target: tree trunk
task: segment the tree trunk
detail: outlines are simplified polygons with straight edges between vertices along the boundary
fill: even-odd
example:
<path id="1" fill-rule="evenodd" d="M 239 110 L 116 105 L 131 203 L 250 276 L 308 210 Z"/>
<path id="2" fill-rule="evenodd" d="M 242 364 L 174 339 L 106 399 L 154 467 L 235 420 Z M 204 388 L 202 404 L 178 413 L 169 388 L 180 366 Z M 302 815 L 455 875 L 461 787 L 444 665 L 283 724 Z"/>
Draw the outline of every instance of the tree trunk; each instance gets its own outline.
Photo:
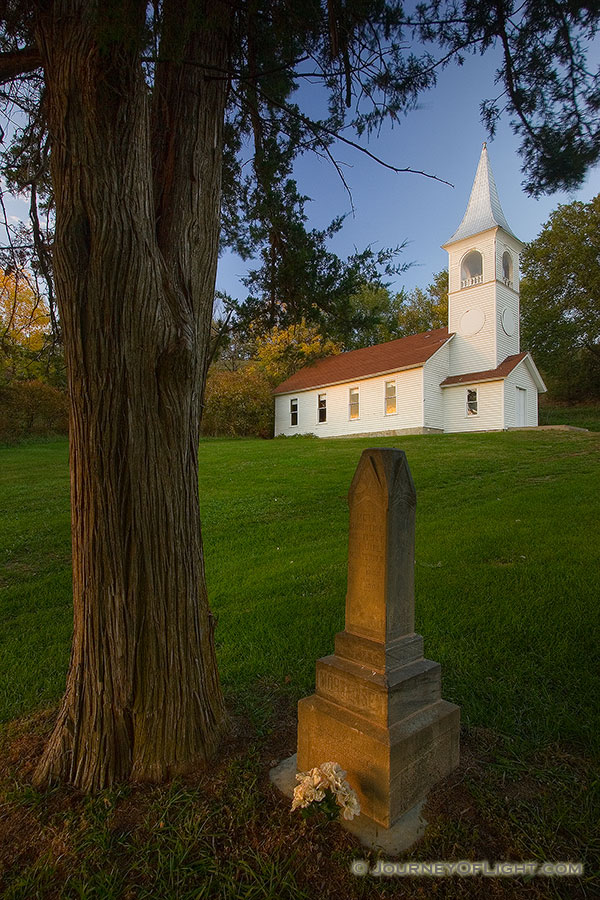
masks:
<path id="1" fill-rule="evenodd" d="M 55 275 L 69 377 L 74 630 L 70 669 L 58 720 L 34 778 L 39 785 L 63 779 L 86 791 L 97 791 L 123 779 L 158 781 L 194 767 L 214 753 L 225 719 L 204 577 L 198 498 L 198 438 L 218 248 L 221 161 L 225 82 L 205 75 L 226 68 L 226 16 L 218 4 L 195 4 L 195 18 L 188 24 L 184 2 L 164 0 L 165 31 L 180 34 L 179 56 L 157 67 L 153 122 L 140 60 L 146 3 L 135 0 L 110 5 L 119 12 L 118 22 L 87 0 L 57 0 L 38 14 L 37 36 L 46 75 L 45 109 L 52 141 L 51 167 L 56 204 Z M 195 65 L 185 65 L 186 54 L 193 52 Z"/>

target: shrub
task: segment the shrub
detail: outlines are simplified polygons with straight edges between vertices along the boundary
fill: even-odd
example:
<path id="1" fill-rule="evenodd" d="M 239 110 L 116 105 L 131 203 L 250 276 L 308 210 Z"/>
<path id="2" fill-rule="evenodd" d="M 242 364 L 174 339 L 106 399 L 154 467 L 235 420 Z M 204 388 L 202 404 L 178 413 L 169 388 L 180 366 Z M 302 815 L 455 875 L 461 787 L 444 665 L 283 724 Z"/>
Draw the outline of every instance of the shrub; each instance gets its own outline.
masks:
<path id="1" fill-rule="evenodd" d="M 202 434 L 210 436 L 224 435 L 272 437 L 274 424 L 274 403 L 269 382 L 265 374 L 250 366 L 236 371 L 214 369 L 209 372 L 205 393 L 202 426 Z"/>
<path id="2" fill-rule="evenodd" d="M 0 385 L 0 442 L 11 442 L 30 437 L 47 436 L 68 433 L 68 400 L 66 394 L 56 388 L 37 380 Z"/>

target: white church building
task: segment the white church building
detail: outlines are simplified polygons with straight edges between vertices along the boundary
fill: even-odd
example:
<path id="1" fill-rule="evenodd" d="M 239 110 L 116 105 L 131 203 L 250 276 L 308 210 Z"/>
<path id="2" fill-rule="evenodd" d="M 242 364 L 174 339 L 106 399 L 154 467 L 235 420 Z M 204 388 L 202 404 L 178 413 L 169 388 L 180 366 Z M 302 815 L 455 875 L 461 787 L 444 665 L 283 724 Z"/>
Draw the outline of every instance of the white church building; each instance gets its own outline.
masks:
<path id="1" fill-rule="evenodd" d="M 466 212 L 457 230 L 443 246 L 449 255 L 448 327 L 321 359 L 303 368 L 275 388 L 275 435 L 314 434 L 321 437 L 418 432 L 472 432 L 538 425 L 538 394 L 547 390 L 529 352 L 521 351 L 519 331 L 519 254 L 524 244 L 512 233 L 502 210 L 484 143 Z"/>

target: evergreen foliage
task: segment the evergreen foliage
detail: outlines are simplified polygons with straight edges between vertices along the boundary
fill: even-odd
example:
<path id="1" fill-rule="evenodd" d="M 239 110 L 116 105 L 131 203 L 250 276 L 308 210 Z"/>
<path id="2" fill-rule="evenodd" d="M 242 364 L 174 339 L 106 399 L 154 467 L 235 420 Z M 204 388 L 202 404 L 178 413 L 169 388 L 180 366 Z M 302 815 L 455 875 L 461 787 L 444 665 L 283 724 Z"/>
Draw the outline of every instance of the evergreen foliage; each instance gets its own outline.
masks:
<path id="1" fill-rule="evenodd" d="M 520 137 L 526 188 L 532 195 L 579 186 L 600 155 L 600 77 L 591 57 L 600 11 L 590 3 L 489 3 L 458 0 L 423 2 L 412 13 L 394 0 L 356 0 L 297 3 L 252 1 L 238 4 L 230 26 L 230 60 L 226 71 L 207 73 L 207 77 L 227 79 L 228 94 L 223 153 L 222 244 L 260 263 L 247 278 L 249 295 L 239 312 L 239 323 L 260 322 L 263 329 L 300 322 L 301 317 L 350 347 L 355 345 L 350 297 L 362 292 L 362 284 L 374 281 L 385 287 L 385 276 L 405 268 L 396 259 L 397 248 L 376 252 L 367 247 L 344 262 L 326 249 L 326 241 L 342 227 L 337 217 L 325 229 L 306 229 L 305 198 L 292 175 L 297 155 L 313 151 L 330 160 L 342 181 L 345 177 L 334 155 L 336 142 L 355 145 L 349 134 L 368 137 L 386 120 L 397 121 L 417 104 L 423 91 L 433 88 L 445 67 L 496 47 L 501 51 L 496 98 L 482 99 L 482 117 L 492 135 L 501 115 L 506 114 Z M 0 165 L 8 188 L 31 196 L 31 228 L 12 233 L 9 245 L 0 252 L 5 264 L 26 259 L 46 281 L 54 329 L 58 329 L 52 283 L 53 200 L 49 166 L 51 151 L 41 99 L 44 84 L 34 34 L 38 7 L 10 0 L 3 4 L 0 37 L 0 82 L 9 85 L 0 94 L 6 116 L 18 115 Z M 118 2 L 107 10 L 90 3 L 90 15 L 96 15 L 98 36 L 103 46 L 122 40 L 138 52 L 151 87 L 159 64 L 170 54 L 176 64 L 195 65 L 195 60 L 182 58 L 185 33 L 175 41 L 161 40 L 167 5 L 155 3 L 137 33 Z M 320 84 L 322 116 L 308 116 L 300 103 L 298 87 Z M 190 4 L 188 30 L 201 7 Z M 395 163 L 388 166 L 399 173 L 412 171 Z"/>

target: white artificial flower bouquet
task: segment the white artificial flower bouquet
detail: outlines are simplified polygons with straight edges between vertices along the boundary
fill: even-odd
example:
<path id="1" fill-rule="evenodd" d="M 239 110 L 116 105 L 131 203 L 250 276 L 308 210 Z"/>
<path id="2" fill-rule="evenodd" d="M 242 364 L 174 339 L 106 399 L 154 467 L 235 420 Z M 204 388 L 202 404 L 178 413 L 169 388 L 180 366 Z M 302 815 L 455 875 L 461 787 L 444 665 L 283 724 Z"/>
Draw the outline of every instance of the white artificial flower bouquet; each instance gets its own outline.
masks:
<path id="1" fill-rule="evenodd" d="M 356 793 L 345 779 L 346 773 L 336 762 L 326 762 L 308 772 L 296 774 L 296 780 L 300 783 L 295 787 L 292 805 L 292 810 L 300 808 L 305 817 L 319 811 L 324 813 L 330 820 L 337 819 L 341 814 L 345 820 L 351 820 L 360 814 L 360 806 Z"/>

